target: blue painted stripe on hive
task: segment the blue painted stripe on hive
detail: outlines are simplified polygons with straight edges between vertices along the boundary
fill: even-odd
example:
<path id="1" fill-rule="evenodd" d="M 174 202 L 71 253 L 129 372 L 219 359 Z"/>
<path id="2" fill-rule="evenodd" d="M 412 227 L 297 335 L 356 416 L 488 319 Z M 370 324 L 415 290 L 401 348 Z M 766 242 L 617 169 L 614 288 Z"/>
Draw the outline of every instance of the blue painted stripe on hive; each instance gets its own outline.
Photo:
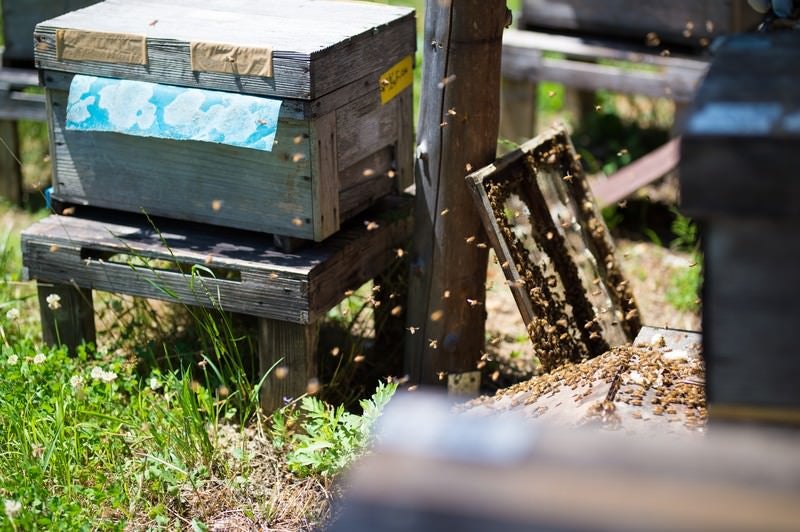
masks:
<path id="1" fill-rule="evenodd" d="M 209 142 L 265 151 L 272 151 L 282 101 L 261 97 L 135 81 L 76 75 L 71 82 L 68 100 L 66 126 L 68 130 L 113 132 L 137 136 Z"/>

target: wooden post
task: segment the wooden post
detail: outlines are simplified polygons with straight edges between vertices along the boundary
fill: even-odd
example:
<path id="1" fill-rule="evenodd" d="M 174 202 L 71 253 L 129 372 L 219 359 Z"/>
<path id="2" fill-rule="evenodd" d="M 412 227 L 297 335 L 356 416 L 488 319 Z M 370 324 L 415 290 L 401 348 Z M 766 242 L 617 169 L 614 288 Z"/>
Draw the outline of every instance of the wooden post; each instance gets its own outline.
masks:
<path id="1" fill-rule="evenodd" d="M 464 177 L 471 171 L 494 161 L 499 127 L 500 68 L 503 30 L 508 16 L 504 0 L 428 0 L 426 4 L 424 68 L 416 160 L 416 209 L 414 248 L 411 262 L 406 367 L 412 383 L 443 384 L 457 374 L 475 371 L 485 339 L 485 287 L 488 258 L 487 240 Z"/>
<path id="2" fill-rule="evenodd" d="M 264 413 L 268 414 L 283 406 L 283 397 L 296 398 L 306 393 L 310 380 L 317 377 L 317 349 L 319 324 L 299 324 L 269 319 L 259 319 L 259 356 L 260 364 L 259 379 L 277 363 L 277 367 L 263 382 L 261 392 L 261 405 Z"/>
<path id="3" fill-rule="evenodd" d="M 65 345 L 73 355 L 77 347 L 82 343 L 96 342 L 96 332 L 94 320 L 92 289 L 79 288 L 68 284 L 50 283 L 39 282 L 37 288 L 44 342 L 48 345 Z M 48 297 L 59 296 L 48 302 Z"/>
<path id="4" fill-rule="evenodd" d="M 22 179 L 21 166 L 19 160 L 19 142 L 18 138 L 17 121 L 2 120 L 0 123 L 0 196 L 12 204 L 16 205 L 20 205 L 22 201 Z"/>
<path id="5" fill-rule="evenodd" d="M 500 138 L 518 145 L 531 138 L 535 135 L 538 117 L 537 113 L 538 85 L 526 79 L 520 80 L 505 77 L 502 81 L 502 91 L 500 133 Z M 509 152 L 514 150 L 504 147 L 503 151 Z"/>

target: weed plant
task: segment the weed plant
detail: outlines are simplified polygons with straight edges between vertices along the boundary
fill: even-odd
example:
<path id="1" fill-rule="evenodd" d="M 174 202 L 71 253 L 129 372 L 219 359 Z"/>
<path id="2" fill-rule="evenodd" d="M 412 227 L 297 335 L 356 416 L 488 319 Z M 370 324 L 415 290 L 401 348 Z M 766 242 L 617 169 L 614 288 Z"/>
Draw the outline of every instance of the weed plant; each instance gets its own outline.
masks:
<path id="1" fill-rule="evenodd" d="M 37 312 L 30 285 L 21 296 L 17 275 L 7 273 L 18 270 L 19 254 L 9 235 L 0 241 L 0 263 L 6 272 L 0 290 L 3 313 L 0 317 L 0 471 L 0 530 L 54 529 L 52 530 L 205 527 L 198 515 L 214 518 L 198 506 L 210 488 L 224 485 L 231 504 L 250 505 L 251 521 L 269 526 L 278 518 L 309 528 L 326 514 L 326 491 L 335 475 L 356 458 L 369 443 L 369 428 L 395 389 L 393 385 L 381 385 L 373 398 L 362 403 L 364 415 L 356 415 L 312 397 L 301 397 L 284 411 L 267 417 L 259 408 L 260 382 L 252 382 L 248 359 L 252 348 L 247 336 L 237 333 L 229 315 L 221 310 L 218 296 L 205 283 L 215 272 L 199 265 L 182 271 L 188 287 L 207 302 L 208 308 L 183 308 L 198 338 L 199 354 L 192 358 L 176 351 L 171 343 L 152 345 L 144 358 L 141 345 L 128 346 L 124 336 L 113 337 L 118 328 L 149 328 L 153 315 L 117 301 L 101 307 L 111 315 L 112 351 L 85 344 L 70 356 L 64 347 L 44 348 L 38 333 Z M 288 515 L 280 506 L 292 506 L 279 490 L 258 492 L 263 483 L 286 484 L 285 476 L 319 477 L 304 497 L 317 503 L 297 508 L 305 515 Z M 158 279 L 159 270 L 144 257 L 131 256 L 128 263 L 134 273 L 147 273 Z M 177 300 L 177 296 L 157 280 L 153 283 L 165 296 Z M 58 298 L 48 299 L 54 312 L 62 311 Z M 264 493 L 259 500 L 246 499 L 244 492 Z M 274 452 L 255 451 L 263 440 Z M 278 446 L 271 435 L 282 433 L 286 439 Z M 142 365 L 143 358 L 159 364 Z M 257 471 L 258 482 L 248 480 Z M 272 474 L 264 479 L 265 466 Z"/>

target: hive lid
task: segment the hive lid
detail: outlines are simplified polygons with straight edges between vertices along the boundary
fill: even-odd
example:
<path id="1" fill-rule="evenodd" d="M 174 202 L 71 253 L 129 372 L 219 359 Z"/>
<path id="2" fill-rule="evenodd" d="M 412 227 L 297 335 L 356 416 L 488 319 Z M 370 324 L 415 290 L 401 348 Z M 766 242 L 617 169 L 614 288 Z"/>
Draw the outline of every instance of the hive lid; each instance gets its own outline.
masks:
<path id="1" fill-rule="evenodd" d="M 38 24 L 34 33 L 36 63 L 39 68 L 52 70 L 305 100 L 318 98 L 354 82 L 374 77 L 377 84 L 382 73 L 415 52 L 415 10 L 366 2 L 334 0 L 207 0 L 201 4 L 191 0 L 108 0 L 101 3 Z"/>
<path id="2" fill-rule="evenodd" d="M 785 32 L 773 34 L 743 35 L 728 38 L 718 51 L 707 76 L 698 92 L 683 135 L 680 173 L 683 208 L 691 215 L 705 217 L 719 215 L 785 217 L 800 218 L 800 182 L 797 177 L 800 164 L 800 60 L 800 32 Z"/>

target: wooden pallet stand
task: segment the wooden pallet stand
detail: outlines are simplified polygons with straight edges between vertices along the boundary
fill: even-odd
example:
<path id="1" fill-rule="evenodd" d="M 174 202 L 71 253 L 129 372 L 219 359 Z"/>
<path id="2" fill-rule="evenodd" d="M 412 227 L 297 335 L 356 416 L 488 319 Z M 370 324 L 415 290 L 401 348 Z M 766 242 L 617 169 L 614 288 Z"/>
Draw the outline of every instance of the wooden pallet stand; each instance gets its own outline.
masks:
<path id="1" fill-rule="evenodd" d="M 213 308 L 258 317 L 260 324 L 259 346 L 262 375 L 278 361 L 290 370 L 286 379 L 268 378 L 262 389 L 262 404 L 266 412 L 282 406 L 283 397 L 296 397 L 304 393 L 309 380 L 317 377 L 316 345 L 319 319 L 344 297 L 344 292 L 382 274 L 397 257 L 395 249 L 406 245 L 411 233 L 410 198 L 402 196 L 386 197 L 361 218 L 352 220 L 330 239 L 293 254 L 276 249 L 268 235 L 246 232 L 238 232 L 202 225 L 158 219 L 153 226 L 144 216 L 86 208 L 77 210 L 80 217 L 52 215 L 27 229 L 22 236 L 23 259 L 27 277 L 38 282 L 44 338 L 50 345 L 59 341 L 72 349 L 82 341 L 93 341 L 95 336 L 92 289 Z M 50 310 L 46 298 L 54 293 L 60 295 L 61 309 Z M 215 277 L 190 275 L 194 266 L 215 272 Z M 139 263 L 148 265 L 131 267 L 130 258 L 135 256 Z M 168 270 L 156 264 L 170 263 Z M 122 254 L 127 259 L 114 260 Z"/>

